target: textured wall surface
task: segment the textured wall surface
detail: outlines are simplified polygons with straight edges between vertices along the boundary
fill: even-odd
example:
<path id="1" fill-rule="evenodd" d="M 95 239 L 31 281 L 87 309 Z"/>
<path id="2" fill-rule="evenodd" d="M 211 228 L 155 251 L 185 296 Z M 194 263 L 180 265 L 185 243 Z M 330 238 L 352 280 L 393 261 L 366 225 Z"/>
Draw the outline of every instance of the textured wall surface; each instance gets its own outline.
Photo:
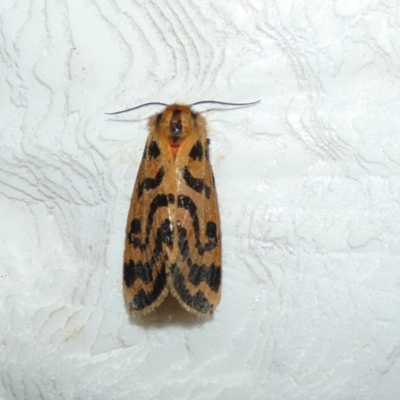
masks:
<path id="1" fill-rule="evenodd" d="M 398 399 L 400 390 L 400 229 L 399 225 L 400 191 L 400 7 L 396 0 L 202 0 L 75 0 L 1 0 L 0 9 L 0 399 L 172 399 L 287 400 Z M 146 119 L 159 109 L 147 108 L 115 118 L 103 114 L 150 101 L 189 103 L 209 99 L 240 102 L 261 99 L 260 105 L 238 110 L 205 110 L 223 224 L 223 297 L 212 319 L 200 320 L 191 316 L 171 298 L 146 319 L 129 319 L 122 296 L 122 258 L 126 217 L 133 185 L 147 135 Z"/>

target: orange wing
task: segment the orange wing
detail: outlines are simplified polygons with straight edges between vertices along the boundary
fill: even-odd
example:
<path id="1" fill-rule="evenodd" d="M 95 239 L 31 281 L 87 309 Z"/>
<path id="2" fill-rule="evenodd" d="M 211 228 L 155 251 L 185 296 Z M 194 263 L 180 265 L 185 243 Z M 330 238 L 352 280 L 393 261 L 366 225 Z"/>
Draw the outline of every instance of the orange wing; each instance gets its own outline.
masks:
<path id="1" fill-rule="evenodd" d="M 169 207 L 174 201 L 174 197 L 166 189 L 166 170 L 164 156 L 154 136 L 154 132 L 150 132 L 146 145 L 133 192 L 127 222 L 123 272 L 124 288 L 124 297 L 130 311 L 143 311 L 143 313 L 150 311 L 162 302 L 168 292 L 166 274 L 166 260 L 163 247 L 172 248 L 172 227 L 169 215 Z"/>
<path id="2" fill-rule="evenodd" d="M 203 314 L 211 313 L 219 302 L 220 298 L 221 274 L 221 241 L 220 222 L 217 199 L 212 169 L 208 157 L 208 142 L 202 121 L 198 121 L 197 129 L 193 129 L 193 133 L 182 146 L 181 152 L 182 156 L 176 163 L 180 173 L 178 180 L 176 229 L 178 250 L 175 262 L 170 265 L 171 283 L 171 291 L 184 307 L 191 312 Z"/>

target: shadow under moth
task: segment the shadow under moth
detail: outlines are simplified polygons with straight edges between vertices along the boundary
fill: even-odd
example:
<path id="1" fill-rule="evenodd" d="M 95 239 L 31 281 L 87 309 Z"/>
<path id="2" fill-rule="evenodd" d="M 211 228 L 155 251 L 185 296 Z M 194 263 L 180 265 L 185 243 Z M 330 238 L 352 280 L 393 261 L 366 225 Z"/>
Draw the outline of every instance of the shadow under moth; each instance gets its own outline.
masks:
<path id="1" fill-rule="evenodd" d="M 150 117 L 148 125 L 150 129 L 131 199 L 126 228 L 123 274 L 124 297 L 129 311 L 133 313 L 145 314 L 155 309 L 170 292 L 186 310 L 198 315 L 211 314 L 220 301 L 221 291 L 221 231 L 217 197 L 213 173 L 209 158 L 209 139 L 207 139 L 205 118 L 191 109 L 194 105 L 211 104 L 233 106 L 247 106 L 259 103 L 228 103 L 213 101 L 202 101 L 189 105 L 154 103 L 147 103 L 130 109 L 108 114 L 119 114 L 150 105 L 159 105 L 165 107 L 164 111 Z"/>

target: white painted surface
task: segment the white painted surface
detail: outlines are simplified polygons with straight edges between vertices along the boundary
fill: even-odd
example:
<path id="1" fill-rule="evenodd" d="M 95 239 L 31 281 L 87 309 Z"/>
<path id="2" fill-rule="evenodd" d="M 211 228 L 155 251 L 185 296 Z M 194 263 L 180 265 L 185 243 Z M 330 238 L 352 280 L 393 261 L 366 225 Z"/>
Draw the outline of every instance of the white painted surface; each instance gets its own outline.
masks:
<path id="1" fill-rule="evenodd" d="M 396 0 L 302 0 L 111 1 L 105 0 L 77 1 L 3 0 L 0 5 L 0 144 L 0 325 L 1 399 L 290 399 L 399 399 L 400 387 L 399 261 L 400 153 L 399 129 L 400 121 L 400 8 Z M 124 230 L 130 196 L 146 137 L 146 118 L 157 110 L 144 109 L 116 119 L 103 114 L 149 101 L 190 102 L 207 99 L 249 101 L 261 98 L 263 103 L 251 108 L 203 114 L 209 120 L 212 156 L 222 214 L 224 249 L 223 299 L 213 318 L 201 323 L 170 300 L 143 322 L 130 321 L 123 304 L 121 279 Z"/>

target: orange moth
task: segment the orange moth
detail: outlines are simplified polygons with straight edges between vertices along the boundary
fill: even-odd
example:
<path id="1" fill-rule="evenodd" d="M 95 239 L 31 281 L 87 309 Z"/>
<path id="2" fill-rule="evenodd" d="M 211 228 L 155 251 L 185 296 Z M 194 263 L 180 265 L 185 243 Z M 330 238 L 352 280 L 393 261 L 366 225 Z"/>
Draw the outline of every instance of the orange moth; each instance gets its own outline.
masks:
<path id="1" fill-rule="evenodd" d="M 129 210 L 126 230 L 123 274 L 124 296 L 128 309 L 133 313 L 145 314 L 153 310 L 171 293 L 187 311 L 200 315 L 211 314 L 219 302 L 221 294 L 221 233 L 219 212 L 213 172 L 209 159 L 209 142 L 206 131 L 206 121 L 200 114 L 193 111 L 191 107 L 203 104 L 213 104 L 233 106 L 248 106 L 259 102 L 234 104 L 214 101 L 202 101 L 189 105 L 154 103 L 148 103 L 126 110 L 109 114 L 119 114 L 150 105 L 160 105 L 165 107 L 164 111 L 151 117 L 148 124 L 150 132 L 148 136 L 133 192 Z"/>

